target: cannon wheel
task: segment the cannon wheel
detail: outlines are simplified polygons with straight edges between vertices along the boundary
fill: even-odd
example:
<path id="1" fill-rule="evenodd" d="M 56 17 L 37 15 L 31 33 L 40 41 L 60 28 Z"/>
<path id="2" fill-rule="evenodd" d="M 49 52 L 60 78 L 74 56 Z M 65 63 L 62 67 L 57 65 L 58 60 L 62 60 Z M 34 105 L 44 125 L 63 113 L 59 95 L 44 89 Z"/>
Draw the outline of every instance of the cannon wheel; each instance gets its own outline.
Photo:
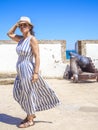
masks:
<path id="1" fill-rule="evenodd" d="M 79 75 L 75 74 L 73 76 L 73 82 L 76 83 L 78 82 L 78 76 Z"/>
<path id="2" fill-rule="evenodd" d="M 96 76 L 96 80 L 98 83 L 98 76 Z"/>

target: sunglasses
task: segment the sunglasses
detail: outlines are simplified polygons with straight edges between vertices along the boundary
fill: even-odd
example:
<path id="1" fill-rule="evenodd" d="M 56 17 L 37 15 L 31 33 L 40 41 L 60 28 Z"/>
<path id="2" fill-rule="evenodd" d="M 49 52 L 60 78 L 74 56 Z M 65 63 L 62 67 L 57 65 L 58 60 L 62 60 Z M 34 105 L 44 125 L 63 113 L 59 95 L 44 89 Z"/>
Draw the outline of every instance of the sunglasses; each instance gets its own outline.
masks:
<path id="1" fill-rule="evenodd" d="M 26 23 L 21 23 L 23 24 L 19 24 L 19 28 L 24 27 L 24 28 L 28 27 L 28 24 Z"/>

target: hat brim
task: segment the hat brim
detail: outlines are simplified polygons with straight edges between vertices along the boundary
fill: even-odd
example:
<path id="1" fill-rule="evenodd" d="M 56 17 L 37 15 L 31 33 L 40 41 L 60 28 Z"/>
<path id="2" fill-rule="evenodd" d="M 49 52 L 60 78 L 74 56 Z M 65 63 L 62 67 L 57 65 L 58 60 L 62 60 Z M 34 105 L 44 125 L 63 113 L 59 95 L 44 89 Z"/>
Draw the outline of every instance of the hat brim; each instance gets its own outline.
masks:
<path id="1" fill-rule="evenodd" d="M 33 24 L 28 22 L 29 21 L 20 21 L 18 22 L 19 24 L 23 23 L 27 23 L 32 26 L 33 26 Z"/>

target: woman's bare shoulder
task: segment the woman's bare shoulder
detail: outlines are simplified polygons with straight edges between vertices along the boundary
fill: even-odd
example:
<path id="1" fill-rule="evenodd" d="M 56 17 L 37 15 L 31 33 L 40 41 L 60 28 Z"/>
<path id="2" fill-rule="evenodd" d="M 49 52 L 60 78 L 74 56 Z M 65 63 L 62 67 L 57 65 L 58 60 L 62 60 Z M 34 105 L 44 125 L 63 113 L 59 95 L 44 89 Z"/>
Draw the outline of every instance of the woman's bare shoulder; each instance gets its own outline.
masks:
<path id="1" fill-rule="evenodd" d="M 35 36 L 32 36 L 30 42 L 31 40 L 31 44 L 38 44 L 38 41 Z"/>

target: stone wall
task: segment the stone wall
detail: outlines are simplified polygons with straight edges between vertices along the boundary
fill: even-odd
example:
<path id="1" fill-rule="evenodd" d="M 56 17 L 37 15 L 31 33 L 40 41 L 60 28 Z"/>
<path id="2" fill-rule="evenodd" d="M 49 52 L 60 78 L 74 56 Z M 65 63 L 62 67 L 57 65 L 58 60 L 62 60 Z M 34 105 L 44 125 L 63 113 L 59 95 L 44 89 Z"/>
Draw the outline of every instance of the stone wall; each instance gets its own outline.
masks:
<path id="1" fill-rule="evenodd" d="M 98 68 L 98 40 L 78 40 L 76 43 L 76 48 L 78 53 L 85 56 L 90 57 L 91 57 L 92 60 L 95 65 L 96 68 Z"/>
<path id="2" fill-rule="evenodd" d="M 66 67 L 66 58 L 65 54 L 66 46 L 66 41 L 64 40 L 38 40 L 40 49 L 40 61 L 41 59 L 40 68 L 40 74 L 45 77 L 50 78 L 62 78 Z M 16 74 L 16 64 L 18 56 L 17 57 L 16 50 L 16 44 L 17 46 L 16 42 L 15 42 L 11 40 L 0 40 L 0 55 L 1 59 L 0 66 L 0 73 L 3 74 Z"/>

